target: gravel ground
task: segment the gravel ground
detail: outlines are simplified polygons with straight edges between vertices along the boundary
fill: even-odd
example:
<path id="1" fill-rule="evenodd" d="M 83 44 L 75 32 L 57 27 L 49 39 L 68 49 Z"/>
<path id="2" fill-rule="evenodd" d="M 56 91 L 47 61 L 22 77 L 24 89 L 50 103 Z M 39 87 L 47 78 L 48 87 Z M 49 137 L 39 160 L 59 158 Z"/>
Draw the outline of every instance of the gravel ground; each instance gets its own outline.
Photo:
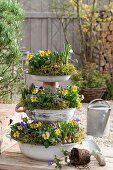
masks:
<path id="1" fill-rule="evenodd" d="M 110 132 L 108 136 L 100 137 L 94 137 L 94 139 L 97 143 L 99 145 L 102 147 L 104 146 L 109 147 L 113 147 L 113 101 L 107 101 L 110 106 L 111 106 L 110 121 Z M 80 109 L 77 109 L 74 117 L 76 118 L 77 116 L 81 121 L 82 128 L 83 126 L 85 129 L 86 132 L 87 126 L 87 108 L 88 104 L 86 103 L 82 103 L 82 105 Z"/>

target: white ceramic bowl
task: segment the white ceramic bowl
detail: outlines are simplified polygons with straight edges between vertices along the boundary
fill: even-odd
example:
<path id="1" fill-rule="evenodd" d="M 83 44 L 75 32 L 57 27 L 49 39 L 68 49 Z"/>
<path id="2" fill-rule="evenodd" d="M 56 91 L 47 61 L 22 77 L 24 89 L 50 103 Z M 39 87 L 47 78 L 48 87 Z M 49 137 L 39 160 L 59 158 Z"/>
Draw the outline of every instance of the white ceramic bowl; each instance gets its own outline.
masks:
<path id="1" fill-rule="evenodd" d="M 34 121 L 39 121 L 39 120 L 48 122 L 53 121 L 60 121 L 62 122 L 71 120 L 74 114 L 76 108 L 69 108 L 69 109 L 53 110 L 48 110 L 36 109 L 31 112 L 28 110 L 26 112 L 27 116 L 31 119 L 36 120 Z"/>
<path id="2" fill-rule="evenodd" d="M 77 143 L 66 144 L 62 145 L 50 146 L 47 148 L 44 147 L 46 146 L 38 145 L 24 144 L 19 142 L 19 146 L 22 153 L 26 156 L 33 159 L 45 161 L 54 160 L 55 155 L 57 155 L 59 159 L 60 158 L 64 156 L 62 152 L 60 151 L 63 149 L 69 151 L 71 151 L 72 148 L 75 147 L 79 148 L 81 146 Z"/>
<path id="3" fill-rule="evenodd" d="M 48 82 L 57 82 L 66 81 L 73 75 L 67 75 L 55 76 L 49 75 L 51 76 L 47 75 L 35 75 L 29 74 L 35 81 Z"/>

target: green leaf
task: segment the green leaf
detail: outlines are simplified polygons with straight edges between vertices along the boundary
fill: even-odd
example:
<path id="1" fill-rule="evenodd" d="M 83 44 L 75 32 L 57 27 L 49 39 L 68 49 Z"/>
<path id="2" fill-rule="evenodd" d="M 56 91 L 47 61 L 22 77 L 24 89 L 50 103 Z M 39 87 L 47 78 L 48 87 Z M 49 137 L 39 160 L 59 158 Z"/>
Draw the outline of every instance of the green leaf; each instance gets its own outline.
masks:
<path id="1" fill-rule="evenodd" d="M 55 138 L 54 137 L 50 137 L 49 140 L 52 144 L 53 143 L 55 142 Z"/>
<path id="2" fill-rule="evenodd" d="M 49 146 L 49 142 L 46 140 L 44 143 L 45 148 L 48 148 Z"/>

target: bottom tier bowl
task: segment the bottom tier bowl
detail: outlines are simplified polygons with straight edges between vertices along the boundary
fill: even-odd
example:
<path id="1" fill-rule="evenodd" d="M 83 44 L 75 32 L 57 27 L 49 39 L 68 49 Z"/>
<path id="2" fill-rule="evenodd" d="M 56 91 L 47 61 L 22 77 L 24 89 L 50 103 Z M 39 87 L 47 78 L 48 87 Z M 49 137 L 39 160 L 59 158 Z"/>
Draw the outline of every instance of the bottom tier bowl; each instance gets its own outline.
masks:
<path id="1" fill-rule="evenodd" d="M 53 110 L 48 110 L 36 109 L 31 112 L 32 111 L 26 110 L 26 112 L 27 116 L 31 119 L 36 120 L 34 121 L 39 121 L 41 120 L 46 122 L 55 121 L 60 121 L 62 122 L 71 120 L 74 114 L 75 110 L 75 108 L 69 108 L 69 109 Z"/>
<path id="2" fill-rule="evenodd" d="M 22 153 L 26 156 L 33 159 L 45 161 L 54 160 L 55 155 L 59 157 L 58 158 L 64 157 L 63 156 L 62 149 L 69 151 L 72 151 L 70 150 L 74 147 L 78 148 L 81 146 L 77 143 L 73 143 L 61 145 L 50 146 L 47 148 L 44 147 L 46 146 L 38 145 L 24 144 L 20 142 L 19 141 L 19 146 Z"/>

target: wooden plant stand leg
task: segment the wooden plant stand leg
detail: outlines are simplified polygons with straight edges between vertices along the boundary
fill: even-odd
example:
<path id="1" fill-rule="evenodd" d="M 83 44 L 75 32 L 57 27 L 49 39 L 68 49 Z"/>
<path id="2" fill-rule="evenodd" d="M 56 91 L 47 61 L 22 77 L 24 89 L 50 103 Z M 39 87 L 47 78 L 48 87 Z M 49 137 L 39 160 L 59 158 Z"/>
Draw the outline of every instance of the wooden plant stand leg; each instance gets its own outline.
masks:
<path id="1" fill-rule="evenodd" d="M 43 82 L 43 88 L 49 88 L 53 91 L 57 90 L 55 89 L 59 87 L 59 83 L 57 82 Z"/>

